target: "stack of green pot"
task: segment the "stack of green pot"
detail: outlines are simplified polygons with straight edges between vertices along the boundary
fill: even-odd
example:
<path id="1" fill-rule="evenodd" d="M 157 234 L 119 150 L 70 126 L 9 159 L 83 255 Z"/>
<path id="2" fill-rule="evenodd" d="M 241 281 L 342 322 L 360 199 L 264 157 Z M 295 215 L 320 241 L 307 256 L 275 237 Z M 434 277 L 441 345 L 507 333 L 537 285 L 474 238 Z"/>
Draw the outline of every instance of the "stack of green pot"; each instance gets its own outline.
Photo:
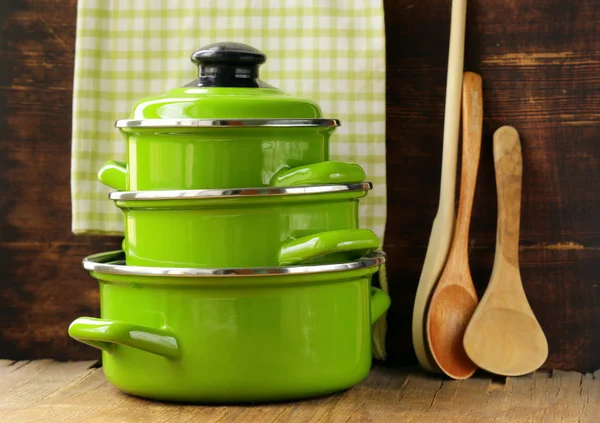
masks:
<path id="1" fill-rule="evenodd" d="M 100 181 L 116 190 L 109 195 L 125 217 L 124 250 L 97 254 L 84 260 L 84 266 L 100 282 L 102 318 L 82 317 L 73 322 L 68 331 L 73 338 L 103 350 L 103 367 L 108 380 L 124 391 L 150 398 L 189 401 L 234 402 L 292 399 L 329 393 L 349 387 L 366 377 L 371 364 L 371 324 L 389 308 L 389 297 L 381 290 L 370 287 L 371 277 L 385 260 L 377 235 L 359 227 L 358 202 L 371 188 L 360 165 L 329 160 L 329 140 L 339 121 L 322 117 L 320 108 L 313 102 L 289 96 L 259 79 L 258 68 L 267 59 L 260 51 L 240 43 L 217 43 L 196 51 L 191 58 L 198 66 L 198 79 L 160 96 L 139 100 L 128 120 L 116 121 L 127 142 L 127 163 L 109 161 L 99 172 Z"/>

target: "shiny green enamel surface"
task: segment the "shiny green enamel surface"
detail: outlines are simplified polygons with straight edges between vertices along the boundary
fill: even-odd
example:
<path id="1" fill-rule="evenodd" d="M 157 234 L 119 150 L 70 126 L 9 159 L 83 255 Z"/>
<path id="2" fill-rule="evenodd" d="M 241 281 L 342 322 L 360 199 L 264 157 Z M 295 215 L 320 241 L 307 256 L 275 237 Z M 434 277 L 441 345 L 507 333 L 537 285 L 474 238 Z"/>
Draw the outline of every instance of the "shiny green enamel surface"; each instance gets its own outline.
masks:
<path id="1" fill-rule="evenodd" d="M 97 176 L 100 181 L 105 185 L 120 191 L 125 190 L 127 186 L 127 164 L 124 162 L 108 160 L 98 172 Z"/>
<path id="2" fill-rule="evenodd" d="M 269 172 L 263 174 L 263 182 L 258 182 L 251 187 L 261 187 L 265 185 L 281 187 L 308 185 L 341 184 L 346 184 L 363 182 L 366 176 L 365 172 L 359 164 L 334 161 L 325 161 L 300 165 L 294 167 L 282 166 L 274 175 Z M 120 191 L 127 191 L 128 183 L 128 171 L 126 163 L 108 160 L 98 172 L 98 178 L 103 184 Z M 167 182 L 176 172 L 173 167 L 172 172 L 160 173 L 148 171 L 149 177 L 155 178 L 156 186 Z M 235 179 L 232 175 L 227 181 L 227 185 L 234 184 Z M 182 185 L 180 177 L 178 181 L 173 181 L 171 186 Z M 189 186 L 197 185 L 201 182 L 189 182 Z M 180 168 L 187 168 L 184 163 Z M 162 189 L 173 189 L 164 186 Z M 138 181 L 134 176 L 131 180 Z"/>
<path id="3" fill-rule="evenodd" d="M 279 266 L 287 266 L 296 265 L 308 262 L 312 262 L 317 259 L 322 260 L 326 255 L 329 262 L 354 260 L 367 255 L 380 247 L 380 242 L 376 234 L 369 230 L 359 229 L 345 229 L 328 231 L 289 240 L 284 243 L 279 251 L 277 260 Z M 332 259 L 331 254 L 336 258 Z M 349 255 L 344 257 L 345 253 Z"/>
<path id="4" fill-rule="evenodd" d="M 270 185 L 279 187 L 303 185 L 326 184 L 340 184 L 355 183 L 364 181 L 366 177 L 366 173 L 358 164 L 333 161 L 328 161 L 290 168 L 283 168 L 271 178 Z"/>
<path id="5" fill-rule="evenodd" d="M 258 276 L 249 278 L 221 277 L 184 278 L 114 275 L 91 272 L 100 282 L 101 320 L 84 317 L 73 321 L 68 333 L 76 339 L 102 349 L 103 369 L 109 381 L 123 391 L 148 398 L 177 401 L 210 402 L 241 402 L 282 400 L 317 396 L 345 389 L 363 380 L 368 374 L 371 364 L 371 324 L 389 308 L 389 297 L 382 291 L 370 287 L 370 280 L 377 267 L 349 271 L 301 275 Z"/>
<path id="6" fill-rule="evenodd" d="M 216 87 L 205 88 L 197 87 L 179 87 L 171 90 L 161 95 L 140 99 L 134 106 L 130 116 L 131 119 L 160 119 L 183 118 L 214 119 L 241 118 L 318 118 L 322 117 L 322 112 L 318 105 L 311 100 L 298 98 L 287 95 L 277 88 L 238 88 Z"/>
<path id="7" fill-rule="evenodd" d="M 198 128 L 194 129 L 172 128 L 165 130 L 145 128 L 127 134 L 127 190 L 198 189 L 254 187 L 269 185 L 271 179 L 279 170 L 329 160 L 329 137 L 334 128 L 271 128 Z"/>
<path id="8" fill-rule="evenodd" d="M 358 207 L 360 198 L 366 195 L 367 191 L 351 191 L 328 194 L 296 195 L 217 199 L 145 200 L 114 201 L 125 215 L 125 241 L 123 245 L 129 265 L 183 267 L 254 267 L 293 264 L 311 260 L 324 263 L 339 260 L 351 260 L 361 256 L 366 250 L 379 248 L 380 240 L 368 229 L 359 229 Z"/>
<path id="9" fill-rule="evenodd" d="M 329 139 L 335 128 L 313 127 L 290 128 L 270 127 L 220 128 L 119 128 L 126 138 L 128 167 L 125 190 L 132 190 L 237 188 L 244 187 L 267 186 L 275 173 L 282 169 L 329 160 Z M 135 104 L 130 117 L 134 119 L 206 119 L 250 118 L 321 118 L 321 109 L 312 101 L 288 96 L 274 88 L 182 88 L 174 89 L 163 95 L 140 100 Z"/>

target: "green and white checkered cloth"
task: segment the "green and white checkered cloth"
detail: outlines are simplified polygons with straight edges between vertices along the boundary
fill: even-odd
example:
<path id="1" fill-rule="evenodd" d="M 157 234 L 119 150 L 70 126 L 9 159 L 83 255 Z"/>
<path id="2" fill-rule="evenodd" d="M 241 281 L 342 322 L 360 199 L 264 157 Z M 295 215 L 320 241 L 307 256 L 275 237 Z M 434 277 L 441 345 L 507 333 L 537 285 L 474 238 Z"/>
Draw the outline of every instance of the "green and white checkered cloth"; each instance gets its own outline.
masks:
<path id="1" fill-rule="evenodd" d="M 177 0 L 78 0 L 73 113 L 72 174 L 72 229 L 74 233 L 123 234 L 122 214 L 107 197 L 111 190 L 97 180 L 96 173 L 107 159 L 125 160 L 125 139 L 114 126 L 114 121 L 128 117 L 135 101 L 142 97 L 161 94 L 196 78 L 196 69 L 189 59 L 191 53 L 204 45 L 221 41 L 243 42 L 259 49 L 267 55 L 267 61 L 261 68 L 261 78 L 289 94 L 312 99 L 320 105 L 325 117 L 339 118 L 342 123 L 331 138 L 331 159 L 356 162 L 363 166 L 374 188 L 361 202 L 361 226 L 372 229 L 383 238 L 386 216 L 385 114 L 385 44 L 382 0 L 215 0 L 211 1 Z"/>
<path id="2" fill-rule="evenodd" d="M 291 95 L 312 99 L 320 105 L 325 117 L 341 119 L 342 123 L 330 140 L 331 160 L 353 161 L 363 166 L 374 188 L 360 204 L 361 226 L 374 230 L 383 240 L 386 218 L 385 93 L 385 43 L 383 5 L 380 0 L 78 0 L 73 109 L 72 176 L 72 231 L 77 234 L 123 234 L 123 216 L 108 198 L 110 190 L 97 180 L 96 173 L 107 159 L 124 160 L 126 148 L 124 139 L 114 126 L 114 120 L 127 118 L 136 100 L 142 97 L 161 94 L 196 78 L 196 69 L 189 59 L 190 53 L 205 45 L 222 41 L 242 42 L 257 48 L 267 54 L 267 63 L 261 67 L 261 78 Z M 384 355 L 385 320 L 380 318 L 374 334 L 374 354 L 381 359 Z M 385 267 L 379 277 L 386 288 Z"/>

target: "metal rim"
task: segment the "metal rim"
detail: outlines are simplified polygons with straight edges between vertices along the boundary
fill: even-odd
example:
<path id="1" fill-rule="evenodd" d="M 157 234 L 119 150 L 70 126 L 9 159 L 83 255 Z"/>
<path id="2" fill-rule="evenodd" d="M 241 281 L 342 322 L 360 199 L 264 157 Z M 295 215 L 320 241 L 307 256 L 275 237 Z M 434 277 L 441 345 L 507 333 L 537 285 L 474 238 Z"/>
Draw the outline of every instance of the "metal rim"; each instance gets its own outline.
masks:
<path id="1" fill-rule="evenodd" d="M 125 119 L 116 121 L 115 127 L 120 128 L 220 128 L 243 127 L 336 127 L 341 126 L 340 121 L 336 119 L 325 119 L 321 118 L 313 119 L 292 119 L 276 118 L 274 119 Z"/>
<path id="2" fill-rule="evenodd" d="M 338 272 L 368 268 L 378 266 L 385 263 L 386 257 L 384 252 L 378 251 L 355 261 L 342 263 L 318 265 L 242 268 L 177 268 L 155 267 L 129 266 L 125 265 L 125 253 L 121 250 L 99 253 L 86 257 L 83 261 L 83 266 L 86 270 L 101 273 L 119 275 L 139 276 L 170 277 L 249 277 L 287 275 L 295 275 Z"/>
<path id="3" fill-rule="evenodd" d="M 174 190 L 152 191 L 114 191 L 109 194 L 110 200 L 186 200 L 215 198 L 260 197 L 320 194 L 372 190 L 372 185 L 371 181 L 353 184 L 315 185 L 291 187 L 267 187 L 245 188 L 219 189 L 195 190 Z"/>

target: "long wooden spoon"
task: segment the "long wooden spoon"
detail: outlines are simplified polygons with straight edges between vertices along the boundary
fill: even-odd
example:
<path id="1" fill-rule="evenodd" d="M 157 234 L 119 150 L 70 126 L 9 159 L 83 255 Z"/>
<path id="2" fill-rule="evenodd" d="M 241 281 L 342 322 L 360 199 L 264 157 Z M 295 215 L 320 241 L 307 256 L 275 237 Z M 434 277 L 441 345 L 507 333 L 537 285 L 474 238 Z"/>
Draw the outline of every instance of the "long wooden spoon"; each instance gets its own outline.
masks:
<path id="1" fill-rule="evenodd" d="M 476 366 L 465 353 L 463 345 L 464 332 L 477 306 L 477 297 L 471 276 L 468 258 L 469 229 L 481 149 L 483 112 L 482 95 L 482 78 L 473 72 L 465 72 L 463 80 L 463 144 L 461 172 L 460 199 L 454 236 L 447 262 L 433 295 L 427 317 L 427 336 L 432 355 L 440 369 L 449 376 L 456 379 L 468 378 L 475 372 Z"/>
<path id="2" fill-rule="evenodd" d="M 519 242 L 522 175 L 522 159 L 520 139 L 517 130 L 509 126 L 498 128 L 494 135 L 494 155 L 498 203 L 497 234 L 495 260 L 489 285 L 466 330 L 464 340 L 464 348 L 470 359 L 480 367 L 490 372 L 507 376 L 516 376 L 529 373 L 539 368 L 546 360 L 548 353 L 548 346 L 546 338 L 527 300 L 520 275 L 519 266 Z"/>
<path id="3" fill-rule="evenodd" d="M 443 139 L 443 152 L 441 176 L 440 198 L 437 213 L 433 223 L 428 246 L 416 294 L 413 311 L 412 326 L 412 334 L 413 346 L 420 365 L 426 370 L 433 372 L 439 372 L 439 368 L 430 356 L 426 339 L 426 333 L 424 327 L 426 312 L 433 290 L 447 258 L 455 220 L 455 192 L 460 120 L 461 89 L 463 77 L 465 31 L 467 0 L 453 0 L 451 13 L 450 36 L 445 105 L 445 113 Z"/>

